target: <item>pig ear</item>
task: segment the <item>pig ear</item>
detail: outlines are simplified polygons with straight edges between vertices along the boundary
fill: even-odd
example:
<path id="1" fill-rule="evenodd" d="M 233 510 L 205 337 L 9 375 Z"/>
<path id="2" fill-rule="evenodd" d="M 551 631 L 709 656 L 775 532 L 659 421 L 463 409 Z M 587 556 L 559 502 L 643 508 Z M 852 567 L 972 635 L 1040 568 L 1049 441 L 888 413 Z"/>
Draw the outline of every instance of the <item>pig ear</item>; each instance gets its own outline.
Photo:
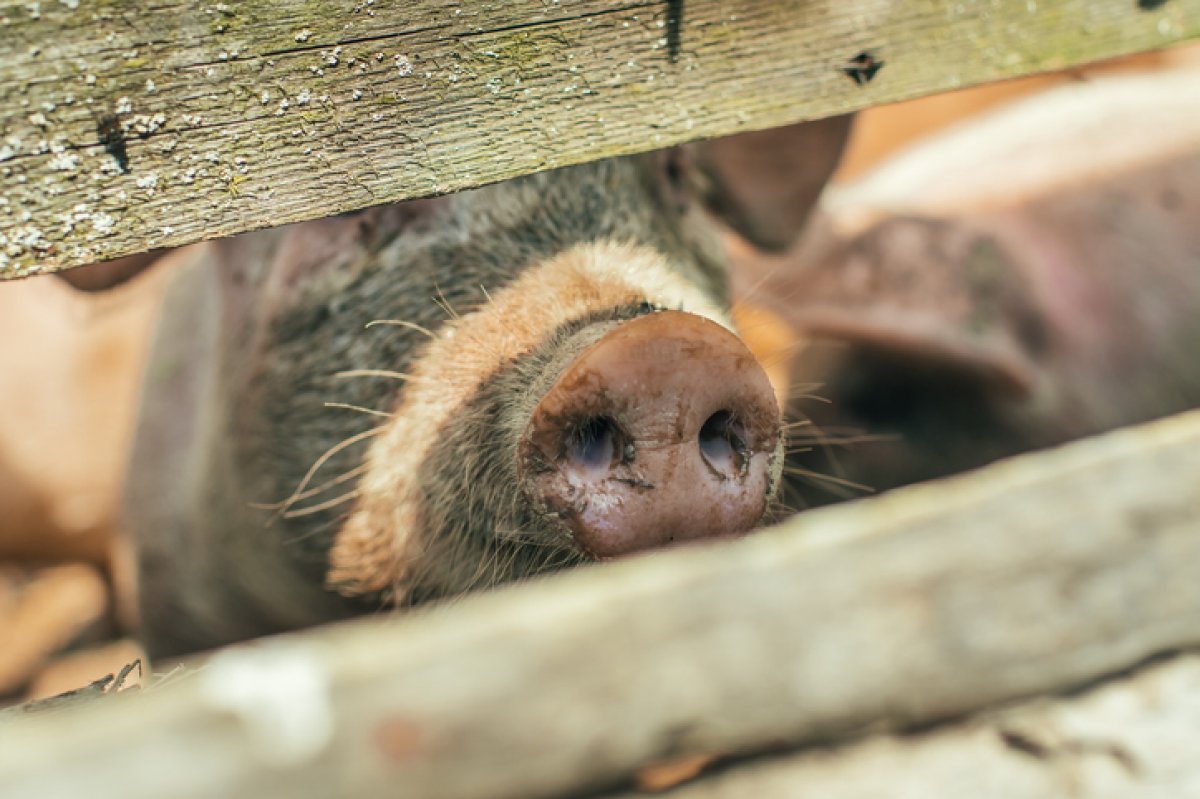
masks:
<path id="1" fill-rule="evenodd" d="M 257 314 L 273 317 L 280 315 L 308 295 L 334 297 L 372 261 L 366 254 L 381 250 L 390 241 L 402 235 L 436 226 L 449 213 L 450 197 L 437 197 L 401 202 L 304 222 L 277 229 L 278 242 L 271 241 L 264 244 L 272 251 L 256 257 L 270 261 Z"/>
<path id="2" fill-rule="evenodd" d="M 769 251 L 783 251 L 796 240 L 823 189 L 837 165 L 850 132 L 852 114 L 763 131 L 747 133 L 686 145 L 685 151 L 698 171 L 701 198 L 712 212 L 756 247 Z"/>
<path id="3" fill-rule="evenodd" d="M 165 251 L 160 249 L 152 251 L 87 265 L 55 273 L 56 277 L 78 290 L 88 292 L 103 291 L 123 284 L 134 278 L 154 263 Z"/>
<path id="4" fill-rule="evenodd" d="M 995 238 L 959 220 L 896 218 L 882 222 L 849 241 L 826 237 L 818 257 L 800 252 L 790 257 L 803 263 L 750 263 L 742 281 L 758 279 L 762 286 L 751 299 L 774 309 L 806 335 L 836 339 L 856 347 L 887 354 L 902 362 L 952 369 L 961 376 L 1002 391 L 1023 394 L 1033 390 L 1039 357 L 1047 342 L 1046 322 L 1023 276 L 1018 259 Z"/>

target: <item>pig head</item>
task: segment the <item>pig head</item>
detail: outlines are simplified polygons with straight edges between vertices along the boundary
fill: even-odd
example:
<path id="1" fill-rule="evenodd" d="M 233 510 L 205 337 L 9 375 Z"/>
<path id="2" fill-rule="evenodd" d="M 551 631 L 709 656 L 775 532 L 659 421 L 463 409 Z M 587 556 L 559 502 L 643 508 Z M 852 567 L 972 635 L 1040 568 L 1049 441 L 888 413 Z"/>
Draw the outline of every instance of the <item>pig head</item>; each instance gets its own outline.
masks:
<path id="1" fill-rule="evenodd" d="M 783 258 L 734 246 L 741 287 L 788 319 L 805 338 L 792 363 L 794 381 L 801 387 L 790 408 L 802 421 L 792 434 L 787 502 L 803 507 L 961 471 L 1006 456 L 1200 405 L 1200 113 L 1200 75 L 1165 73 L 1136 77 L 1112 77 L 1058 89 L 936 137 L 854 184 L 831 193 L 803 243 Z"/>
<path id="2" fill-rule="evenodd" d="M 742 534 L 768 514 L 783 469 L 780 413 L 766 375 L 730 328 L 727 266 L 708 211 L 714 211 L 763 247 L 779 245 L 782 228 L 797 232 L 839 154 L 847 122 L 836 119 L 722 144 L 732 154 L 770 143 L 811 162 L 768 210 L 747 203 L 706 143 L 549 172 L 461 194 L 395 205 L 201 245 L 199 262 L 172 280 L 147 374 L 125 505 L 139 551 L 142 624 L 151 654 L 180 653 L 386 607 L 402 607 L 551 570 L 694 539 Z"/>

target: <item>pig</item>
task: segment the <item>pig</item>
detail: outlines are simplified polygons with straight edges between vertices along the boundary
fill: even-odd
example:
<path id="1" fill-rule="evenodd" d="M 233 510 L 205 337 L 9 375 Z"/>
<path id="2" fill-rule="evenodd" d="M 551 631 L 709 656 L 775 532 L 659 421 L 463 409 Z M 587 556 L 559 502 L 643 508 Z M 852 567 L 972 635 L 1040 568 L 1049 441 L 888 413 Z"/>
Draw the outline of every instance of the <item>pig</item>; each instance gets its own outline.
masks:
<path id="1" fill-rule="evenodd" d="M 828 193 L 808 232 L 789 254 L 773 258 L 731 242 L 740 290 L 789 320 L 805 341 L 791 362 L 793 380 L 808 396 L 792 399 L 790 415 L 803 420 L 793 433 L 784 501 L 801 509 L 978 467 L 997 459 L 1200 406 L 1200 74 L 1193 68 L 1135 76 L 1108 76 L 1055 89 L 937 135 L 857 181 Z"/>
<path id="2" fill-rule="evenodd" d="M 175 655 L 381 609 L 404 608 L 557 569 L 689 541 L 742 534 L 770 516 L 783 465 L 780 413 L 771 384 L 729 323 L 727 262 L 714 228 L 713 213 L 766 250 L 792 240 L 835 165 L 850 126 L 845 117 L 556 170 L 462 193 L 393 205 L 200 245 L 169 286 L 146 376 L 126 491 L 125 517 L 138 549 L 142 636 L 152 657 Z M 739 191 L 742 170 L 758 169 L 772 201 Z M 774 174 L 782 161 L 796 162 L 783 181 Z"/>
<path id="3" fill-rule="evenodd" d="M 83 561 L 102 567 L 112 558 L 119 536 L 117 519 L 121 478 L 127 443 L 132 434 L 140 365 L 143 361 L 164 274 L 150 272 L 135 280 L 130 271 L 120 287 L 85 295 L 58 280 L 43 277 L 0 283 L 0 336 L 21 346 L 6 347 L 0 358 L 0 561 Z M 73 274 L 112 273 L 104 266 L 73 271 Z"/>

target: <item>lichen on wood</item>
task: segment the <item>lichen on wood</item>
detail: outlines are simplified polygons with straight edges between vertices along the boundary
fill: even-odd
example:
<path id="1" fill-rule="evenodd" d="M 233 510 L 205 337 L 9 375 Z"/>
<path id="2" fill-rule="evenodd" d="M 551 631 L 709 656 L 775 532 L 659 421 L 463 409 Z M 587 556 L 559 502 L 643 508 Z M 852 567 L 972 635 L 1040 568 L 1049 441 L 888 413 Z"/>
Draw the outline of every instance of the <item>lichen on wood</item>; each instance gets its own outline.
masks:
<path id="1" fill-rule="evenodd" d="M 1200 35 L 1200 0 L 1173 0 L 1150 7 L 1123 0 L 1047 0 L 997 3 L 990 0 L 791 0 L 775 3 L 692 0 L 685 3 L 534 0 L 464 3 L 449 0 L 256 0 L 186 3 L 120 0 L 4 1 L 0 10 L 0 278 L 19 276 L 417 197 L 452 191 L 552 167 L 855 110 L 873 104 L 1170 45 Z M 877 65 L 869 79 L 852 80 L 846 69 L 865 53 Z"/>

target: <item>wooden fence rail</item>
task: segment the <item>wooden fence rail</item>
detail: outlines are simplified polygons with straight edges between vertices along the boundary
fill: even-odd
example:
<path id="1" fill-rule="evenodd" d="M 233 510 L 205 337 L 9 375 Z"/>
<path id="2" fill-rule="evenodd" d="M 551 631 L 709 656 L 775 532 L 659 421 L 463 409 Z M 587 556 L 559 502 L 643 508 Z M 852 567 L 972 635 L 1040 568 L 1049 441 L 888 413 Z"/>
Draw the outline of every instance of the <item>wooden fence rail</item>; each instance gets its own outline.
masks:
<path id="1" fill-rule="evenodd" d="M 8 799 L 90 796 L 130 799 L 173 797 L 548 797 L 618 785 L 646 763 L 687 755 L 742 753 L 844 739 L 869 729 L 903 729 L 966 715 L 1010 700 L 1071 689 L 1137 665 L 1156 655 L 1200 647 L 1200 417 L 1199 411 L 1000 463 L 975 473 L 801 515 L 780 528 L 719 546 L 662 553 L 545 579 L 403 618 L 365 620 L 225 650 L 188 677 L 140 696 L 0 724 L 0 794 Z M 953 768 L 912 773 L 926 796 L 974 796 L 972 774 Z M 1200 760 L 1148 758 L 1180 785 L 1200 782 Z M 1115 716 L 1180 718 L 1135 684 L 1140 697 Z M 1057 750 L 1016 718 L 1010 749 Z M 1181 667 L 1186 685 L 1194 685 L 1195 660 Z M 1161 701 L 1187 694 L 1175 687 Z"/>
<path id="2" fill-rule="evenodd" d="M 303 0 L 4 0 L 0 2 L 0 278 L 9 278 L 487 183 L 547 168 L 855 110 L 866 106 L 1170 45 L 1200 35 L 1200 0 L 681 0 L 604 3 L 593 0 L 330 0 L 318 4 Z"/>

